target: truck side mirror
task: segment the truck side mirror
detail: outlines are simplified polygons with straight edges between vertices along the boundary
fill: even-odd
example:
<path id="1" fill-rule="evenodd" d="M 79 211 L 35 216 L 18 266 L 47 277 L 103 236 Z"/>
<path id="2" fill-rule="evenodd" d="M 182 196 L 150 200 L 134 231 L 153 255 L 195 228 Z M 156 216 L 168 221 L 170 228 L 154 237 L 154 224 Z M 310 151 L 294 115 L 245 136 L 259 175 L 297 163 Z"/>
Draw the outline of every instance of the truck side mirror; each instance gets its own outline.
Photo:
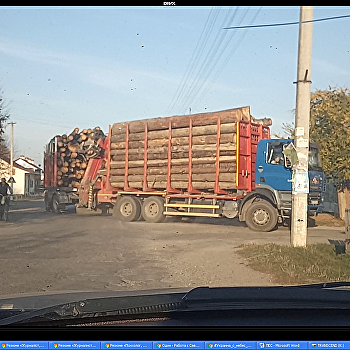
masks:
<path id="1" fill-rule="evenodd" d="M 288 145 L 284 147 L 283 151 L 285 162 L 285 166 L 288 168 L 292 168 L 293 165 L 297 164 L 298 160 L 298 158 L 296 150 L 293 144 L 294 143 L 289 143 Z"/>
<path id="2" fill-rule="evenodd" d="M 292 164 L 290 160 L 285 156 L 284 157 L 284 165 L 285 167 L 290 169 L 292 168 Z"/>

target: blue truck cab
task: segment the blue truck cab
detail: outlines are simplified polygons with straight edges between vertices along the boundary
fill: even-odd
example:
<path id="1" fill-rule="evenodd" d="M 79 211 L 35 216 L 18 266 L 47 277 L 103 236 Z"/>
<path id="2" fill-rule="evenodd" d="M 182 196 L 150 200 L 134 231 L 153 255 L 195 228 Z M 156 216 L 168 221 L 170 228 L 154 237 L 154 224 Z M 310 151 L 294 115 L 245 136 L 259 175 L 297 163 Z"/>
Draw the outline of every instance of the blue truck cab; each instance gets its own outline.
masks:
<path id="1" fill-rule="evenodd" d="M 285 148 L 294 141 L 290 139 L 261 139 L 257 145 L 255 163 L 255 189 L 240 203 L 239 216 L 239 221 L 245 221 L 250 229 L 258 231 L 269 231 L 275 227 L 278 222 L 282 223 L 291 218 L 292 206 L 292 164 L 290 160 L 284 153 Z M 319 146 L 310 142 L 308 172 L 309 182 L 308 205 L 308 214 L 313 215 L 322 211 L 323 205 L 323 198 L 325 178 L 321 165 L 319 154 Z"/>
<path id="2" fill-rule="evenodd" d="M 275 194 L 277 209 L 280 211 L 282 216 L 290 216 L 292 201 L 292 165 L 290 161 L 284 154 L 284 148 L 294 141 L 290 139 L 272 139 L 268 140 L 264 139 L 259 141 L 256 158 L 256 188 L 263 189 L 267 189 Z M 308 207 L 310 214 L 322 211 L 324 183 L 324 174 L 322 170 L 319 154 L 319 148 L 316 144 L 310 143 L 309 152 L 309 184 Z"/>

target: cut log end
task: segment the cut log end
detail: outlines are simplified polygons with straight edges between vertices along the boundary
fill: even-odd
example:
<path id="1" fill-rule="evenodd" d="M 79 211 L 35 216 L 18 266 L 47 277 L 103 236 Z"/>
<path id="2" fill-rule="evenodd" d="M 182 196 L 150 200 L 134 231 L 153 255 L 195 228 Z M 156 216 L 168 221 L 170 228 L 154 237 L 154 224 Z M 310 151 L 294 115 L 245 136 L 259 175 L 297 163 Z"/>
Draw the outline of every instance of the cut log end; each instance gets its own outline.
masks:
<path id="1" fill-rule="evenodd" d="M 102 153 L 102 149 L 99 145 L 99 140 L 106 138 L 100 127 L 96 127 L 93 129 L 84 129 L 79 133 L 79 128 L 75 128 L 69 135 L 65 134 L 56 136 L 57 146 L 57 185 L 60 186 L 79 187 L 80 182 L 84 175 L 88 162 L 91 157 L 95 157 Z"/>

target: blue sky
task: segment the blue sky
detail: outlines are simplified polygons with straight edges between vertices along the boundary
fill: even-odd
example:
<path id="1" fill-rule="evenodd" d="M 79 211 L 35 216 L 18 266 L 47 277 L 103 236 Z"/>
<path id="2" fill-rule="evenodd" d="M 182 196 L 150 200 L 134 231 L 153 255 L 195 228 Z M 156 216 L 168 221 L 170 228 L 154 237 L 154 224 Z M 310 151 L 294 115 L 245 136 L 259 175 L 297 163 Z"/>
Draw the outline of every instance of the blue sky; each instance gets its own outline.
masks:
<path id="1" fill-rule="evenodd" d="M 223 30 L 224 24 L 237 25 L 279 23 L 299 20 L 299 7 L 152 7 L 2 7 L 0 9 L 0 86 L 15 126 L 15 143 L 16 155 L 24 154 L 42 164 L 44 146 L 54 135 L 71 132 L 74 127 L 85 128 L 100 126 L 106 133 L 109 125 L 115 122 L 173 115 L 213 111 L 249 105 L 253 116 L 258 118 L 267 117 L 273 119 L 272 132 L 281 133 L 282 122 L 291 122 L 295 119 L 292 111 L 295 107 L 295 86 L 297 62 L 298 25 L 255 29 Z M 311 90 L 326 89 L 330 86 L 350 87 L 350 18 L 314 23 L 311 78 Z M 314 19 L 349 14 L 350 7 L 314 7 Z"/>

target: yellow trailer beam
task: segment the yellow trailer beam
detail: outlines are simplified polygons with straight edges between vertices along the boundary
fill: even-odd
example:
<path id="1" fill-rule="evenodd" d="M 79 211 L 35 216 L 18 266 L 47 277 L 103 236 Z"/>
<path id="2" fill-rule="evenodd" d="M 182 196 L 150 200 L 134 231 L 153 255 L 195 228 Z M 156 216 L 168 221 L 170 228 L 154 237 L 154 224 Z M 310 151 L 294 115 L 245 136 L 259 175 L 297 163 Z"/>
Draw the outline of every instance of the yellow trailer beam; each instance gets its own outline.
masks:
<path id="1" fill-rule="evenodd" d="M 198 204 L 187 204 L 173 203 L 169 203 L 171 204 L 167 204 L 163 205 L 166 207 L 177 208 L 192 208 L 209 209 L 219 209 L 219 205 L 209 205 L 202 204 L 204 205 Z"/>
<path id="2" fill-rule="evenodd" d="M 190 216 L 207 217 L 220 217 L 220 214 L 206 213 L 202 213 L 184 212 L 165 212 L 162 214 L 169 216 Z"/>

